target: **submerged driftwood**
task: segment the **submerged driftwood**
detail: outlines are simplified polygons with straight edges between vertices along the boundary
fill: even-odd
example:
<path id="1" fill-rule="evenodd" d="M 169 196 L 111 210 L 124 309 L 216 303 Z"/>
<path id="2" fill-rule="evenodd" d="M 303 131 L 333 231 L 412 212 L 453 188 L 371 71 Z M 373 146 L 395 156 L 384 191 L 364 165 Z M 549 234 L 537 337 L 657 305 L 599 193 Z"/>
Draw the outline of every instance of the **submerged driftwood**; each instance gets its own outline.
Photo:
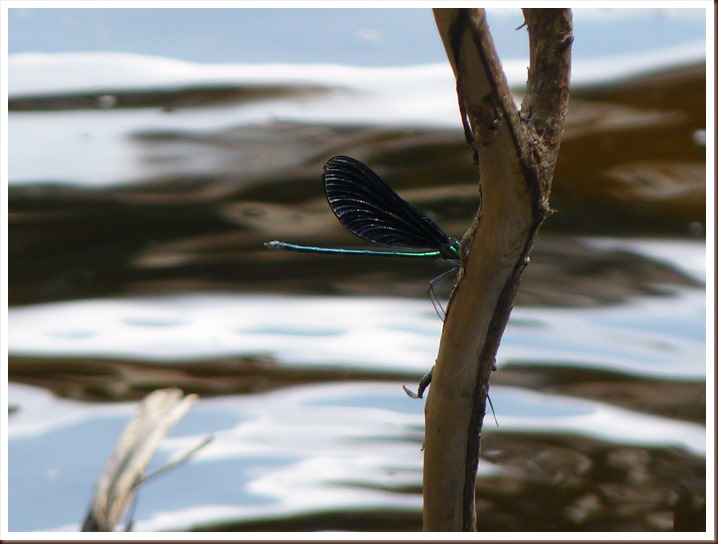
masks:
<path id="1" fill-rule="evenodd" d="M 115 449 L 99 479 L 91 505 L 82 527 L 83 531 L 92 532 L 113 531 L 128 507 L 131 503 L 138 485 L 162 471 L 183 461 L 190 455 L 208 443 L 208 438 L 178 461 L 149 476 L 145 476 L 145 471 L 166 435 L 187 412 L 198 397 L 194 394 L 183 396 L 182 390 L 171 388 L 153 391 L 142 401 L 135 416 L 129 422 L 119 440 Z"/>

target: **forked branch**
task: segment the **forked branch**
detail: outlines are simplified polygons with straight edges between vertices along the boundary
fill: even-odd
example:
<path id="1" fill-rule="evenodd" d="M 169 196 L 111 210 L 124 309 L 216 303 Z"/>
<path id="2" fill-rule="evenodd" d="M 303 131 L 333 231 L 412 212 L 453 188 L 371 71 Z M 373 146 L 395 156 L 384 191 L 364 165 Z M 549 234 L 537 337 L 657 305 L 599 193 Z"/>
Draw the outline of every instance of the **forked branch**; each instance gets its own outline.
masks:
<path id="1" fill-rule="evenodd" d="M 458 99 L 465 134 L 478 164 L 482 204 L 473 224 L 462 240 L 463 260 L 457 284 L 448 307 L 430 393 L 427 398 L 424 476 L 424 531 L 476 531 L 475 490 L 482 427 L 491 373 L 501 338 L 507 323 L 522 273 L 527 264 L 538 228 L 550 211 L 548 198 L 568 97 L 572 35 L 571 11 L 566 9 L 524 9 L 531 45 L 529 78 L 521 112 L 516 107 L 490 35 L 483 9 L 435 9 L 436 22 L 456 78 Z"/>

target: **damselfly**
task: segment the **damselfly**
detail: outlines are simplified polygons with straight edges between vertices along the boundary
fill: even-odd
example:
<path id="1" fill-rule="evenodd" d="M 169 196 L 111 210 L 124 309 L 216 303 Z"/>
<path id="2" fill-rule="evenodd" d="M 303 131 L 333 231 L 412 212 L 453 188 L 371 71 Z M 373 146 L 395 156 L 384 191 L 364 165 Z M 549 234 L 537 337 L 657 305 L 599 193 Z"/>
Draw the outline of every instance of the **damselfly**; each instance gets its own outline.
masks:
<path id="1" fill-rule="evenodd" d="M 323 178 L 325 195 L 332 210 L 340 222 L 350 231 L 365 240 L 392 248 L 387 250 L 327 248 L 272 241 L 265 243 L 266 248 L 288 250 L 300 252 L 329 254 L 386 256 L 433 260 L 442 259 L 451 264 L 452 268 L 430 281 L 430 293 L 433 298 L 433 289 L 436 284 L 459 267 L 461 255 L 460 242 L 447 234 L 430 219 L 400 197 L 374 172 L 359 160 L 345 156 L 335 156 L 325 164 Z"/>
<path id="2" fill-rule="evenodd" d="M 430 281 L 429 293 L 437 313 L 443 318 L 443 310 L 434 292 L 435 285 L 450 274 L 459 268 L 461 256 L 460 242 L 447 234 L 429 218 L 399 196 L 374 172 L 359 160 L 345 156 L 335 156 L 325 164 L 323 178 L 325 195 L 332 211 L 345 228 L 365 240 L 392 248 L 387 250 L 330 248 L 300 245 L 277 241 L 265 242 L 267 248 L 310 253 L 399 257 L 431 260 L 443 259 L 453 267 Z M 432 371 L 421 379 L 417 395 L 404 386 L 405 391 L 412 397 L 421 397 L 431 380 Z"/>

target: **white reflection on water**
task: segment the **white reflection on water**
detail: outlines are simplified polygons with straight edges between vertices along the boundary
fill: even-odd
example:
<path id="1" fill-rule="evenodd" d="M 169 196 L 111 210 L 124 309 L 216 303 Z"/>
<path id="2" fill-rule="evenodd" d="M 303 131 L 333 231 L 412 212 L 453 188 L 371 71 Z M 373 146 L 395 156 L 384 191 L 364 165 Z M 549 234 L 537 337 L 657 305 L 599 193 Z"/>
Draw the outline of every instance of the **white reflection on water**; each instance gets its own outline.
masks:
<path id="1" fill-rule="evenodd" d="M 588 246 L 605 250 L 619 249 L 634 254 L 644 256 L 655 262 L 664 263 L 700 282 L 706 283 L 707 261 L 707 245 L 705 240 L 692 241 L 683 239 L 672 240 L 659 238 L 653 239 L 644 239 L 605 237 L 588 237 L 582 239 Z"/>
<path id="2" fill-rule="evenodd" d="M 596 308 L 559 309 L 553 308 L 515 308 L 501 345 L 499 362 L 533 365 L 544 363 L 607 370 L 650 377 L 697 380 L 705 379 L 707 367 L 706 336 L 706 290 L 698 288 L 686 289 L 663 285 L 664 296 L 635 297 L 622 304 Z M 587 238 L 586 243 L 593 247 L 609 250 L 621 249 L 664 264 L 701 282 L 706 282 L 706 246 L 704 241 L 651 239 Z"/>
<path id="3" fill-rule="evenodd" d="M 14 354 L 123 357 L 160 362 L 253 354 L 268 354 L 287 365 L 320 366 L 339 364 L 382 370 L 421 370 L 429 367 L 437 349 L 441 325 L 428 302 L 399 299 L 266 296 L 213 293 L 159 297 L 117 299 L 100 299 L 28 306 L 9 310 L 9 353 Z"/>
<path id="4" fill-rule="evenodd" d="M 197 443 L 210 432 L 216 439 L 190 463 L 142 488 L 136 518 L 136 530 L 187 529 L 194 523 L 291 515 L 327 510 L 364 508 L 420 511 L 421 495 L 404 491 L 406 487 L 421 485 L 421 444 L 422 404 L 409 399 L 398 384 L 372 383 L 298 387 L 256 395 L 202 399 L 174 429 L 150 467 L 149 473 Z M 10 418 L 9 463 L 11 468 L 9 481 L 11 530 L 77 530 L 96 480 L 121 430 L 134 409 L 136 403 L 92 404 L 56 399 L 50 402 L 46 393 L 30 387 L 11 384 L 11 403 L 20 405 L 22 409 Z M 74 413 L 76 417 L 56 417 L 57 412 Z M 55 473 L 51 486 L 45 474 Z M 35 424 L 43 418 L 48 425 Z M 390 408 L 402 404 L 400 411 Z M 64 496 L 58 505 L 56 496 Z"/>
<path id="5" fill-rule="evenodd" d="M 194 524 L 279 517 L 350 509 L 380 509 L 421 511 L 421 494 L 405 492 L 421 486 L 423 403 L 405 396 L 399 383 L 353 383 L 293 387 L 254 395 L 201 399 L 172 432 L 150 467 L 150 472 L 198 443 L 210 432 L 216 439 L 189 463 L 142 488 L 136 516 L 136 530 L 185 530 Z M 22 409 L 9 419 L 9 485 L 11 530 L 77 529 L 92 492 L 93 484 L 136 403 L 94 404 L 52 398 L 36 388 L 10 384 L 10 401 Z M 698 425 L 622 410 L 600 403 L 498 386 L 490 390 L 501 427 L 485 424 L 485 433 L 512 433 L 573 434 L 630 446 L 680 447 L 698 456 L 705 453 L 705 429 Z M 486 460 L 480 463 L 480 476 L 495 474 L 501 470 Z M 74 413 L 74 418 L 63 417 L 58 413 Z"/>
<path id="6" fill-rule="evenodd" d="M 10 98 L 22 95 L 49 96 L 61 93 L 103 92 L 106 96 L 128 91 L 154 89 L 177 90 L 227 85 L 250 90 L 258 85 L 276 86 L 287 91 L 285 95 L 198 108 L 179 108 L 167 113 L 156 108 L 59 112 L 13 112 L 9 117 L 9 180 L 14 184 L 54 181 L 87 185 L 101 185 L 182 175 L 238 171 L 238 148 L 215 148 L 205 145 L 200 153 L 179 153 L 172 156 L 180 161 L 147 161 L 142 147 L 134 144 L 131 136 L 149 130 L 194 135 L 200 139 L 204 134 L 241 126 L 267 124 L 276 121 L 334 125 L 345 124 L 456 128 L 455 83 L 447 62 L 416 66 L 365 68 L 336 65 L 249 64 L 243 65 L 196 64 L 173 59 L 121 53 L 68 53 L 52 55 L 28 54 L 10 55 L 9 63 Z M 679 64 L 692 64 L 705 61 L 705 41 L 669 49 L 607 59 L 576 60 L 573 65 L 572 85 L 606 82 Z M 523 88 L 526 76 L 526 60 L 503 59 L 503 66 L 513 86 Z M 313 96 L 291 91 L 308 86 L 324 91 Z"/>
<path id="7" fill-rule="evenodd" d="M 213 293 L 124 299 L 101 299 L 44 304 L 14 308 L 8 310 L 9 354 L 18 355 L 117 357 L 156 362 L 267 354 L 283 365 L 330 368 L 338 366 L 365 370 L 422 374 L 434 363 L 442 325 L 427 301 L 385 298 L 270 296 Z M 661 378 L 704 379 L 706 368 L 705 317 L 706 307 L 705 292 L 700 289 L 676 289 L 672 295 L 636 298 L 624 304 L 597 308 L 515 308 L 498 354 L 498 365 L 557 365 L 572 366 Z"/>
<path id="8" fill-rule="evenodd" d="M 673 296 L 639 298 L 623 305 L 585 309 L 515 308 L 500 347 L 499 367 L 517 362 L 523 365 L 539 365 L 543 364 L 609 370 L 616 372 L 649 377 L 685 379 L 693 380 L 706 379 L 706 352 L 705 321 L 706 303 L 705 292 L 701 290 L 676 290 Z"/>
<path id="9" fill-rule="evenodd" d="M 576 434 L 625 445 L 650 447 L 673 446 L 685 449 L 695 455 L 706 455 L 706 430 L 704 426 L 666 418 L 647 415 L 611 406 L 603 403 L 509 387 L 493 386 L 491 390 L 491 398 L 499 420 L 498 432 L 558 433 Z"/>
<path id="10" fill-rule="evenodd" d="M 421 495 L 405 491 L 421 485 L 423 403 L 406 397 L 398 382 L 303 385 L 254 395 L 202 399 L 172 433 L 153 464 L 156 468 L 213 433 L 217 439 L 189 464 L 143 488 L 136 516 L 138 530 L 184 530 L 196 523 L 216 523 L 238 519 L 253 520 L 360 508 L 420 512 Z M 8 312 L 9 352 L 13 355 L 122 357 L 159 363 L 267 353 L 284 366 L 347 367 L 377 371 L 423 373 L 433 362 L 442 325 L 427 300 L 374 298 L 266 296 L 216 293 L 157 297 L 89 300 L 11 308 Z M 594 308 L 515 308 L 499 352 L 499 369 L 516 361 L 535 366 L 560 364 L 655 378 L 704 379 L 706 368 L 706 301 L 704 289 L 673 289 L 664 295 L 635 298 L 623 304 Z M 11 530 L 78 529 L 95 481 L 136 403 L 98 404 L 61 400 L 33 388 L 10 384 L 9 401 L 21 409 L 9 418 L 9 500 Z M 486 424 L 484 432 L 576 436 L 636 447 L 678 447 L 701 457 L 705 452 L 705 426 L 623 410 L 603 403 L 494 385 L 490 390 L 500 427 Z M 688 253 L 667 252 L 685 263 L 695 263 L 704 248 L 687 244 Z M 500 469 L 482 460 L 481 476 Z"/>

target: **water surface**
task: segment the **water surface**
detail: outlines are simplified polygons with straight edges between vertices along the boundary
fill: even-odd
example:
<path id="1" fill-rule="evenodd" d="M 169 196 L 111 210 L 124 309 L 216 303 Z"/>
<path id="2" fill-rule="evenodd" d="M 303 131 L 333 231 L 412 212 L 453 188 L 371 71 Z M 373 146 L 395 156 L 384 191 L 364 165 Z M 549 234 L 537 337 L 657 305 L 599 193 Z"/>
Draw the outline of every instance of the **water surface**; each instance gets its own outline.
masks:
<path id="1" fill-rule="evenodd" d="M 96 53 L 10 56 L 9 146 L 9 528 L 13 531 L 78 531 L 100 472 L 139 400 L 155 388 L 177 386 L 201 399 L 172 432 L 151 464 L 155 469 L 212 434 L 216 439 L 187 464 L 141 488 L 133 526 L 140 531 L 236 530 L 241 531 L 412 531 L 421 529 L 423 402 L 407 398 L 401 385 L 414 387 L 435 359 L 442 325 L 427 296 L 428 281 L 446 269 L 439 264 L 266 252 L 262 242 L 273 239 L 330 246 L 361 247 L 332 216 L 321 191 L 321 167 L 332 154 L 353 155 L 369 164 L 406 198 L 460 239 L 479 205 L 475 174 L 459 123 L 451 71 L 445 62 L 389 68 L 306 64 L 204 64 L 154 56 Z M 543 225 L 500 348 L 490 393 L 496 413 L 484 426 L 477 508 L 482 531 L 701 531 L 705 529 L 706 387 L 706 288 L 705 45 L 609 60 L 577 62 L 568 118 L 552 193 L 555 214 Z M 518 96 L 526 62 L 505 61 Z"/>

